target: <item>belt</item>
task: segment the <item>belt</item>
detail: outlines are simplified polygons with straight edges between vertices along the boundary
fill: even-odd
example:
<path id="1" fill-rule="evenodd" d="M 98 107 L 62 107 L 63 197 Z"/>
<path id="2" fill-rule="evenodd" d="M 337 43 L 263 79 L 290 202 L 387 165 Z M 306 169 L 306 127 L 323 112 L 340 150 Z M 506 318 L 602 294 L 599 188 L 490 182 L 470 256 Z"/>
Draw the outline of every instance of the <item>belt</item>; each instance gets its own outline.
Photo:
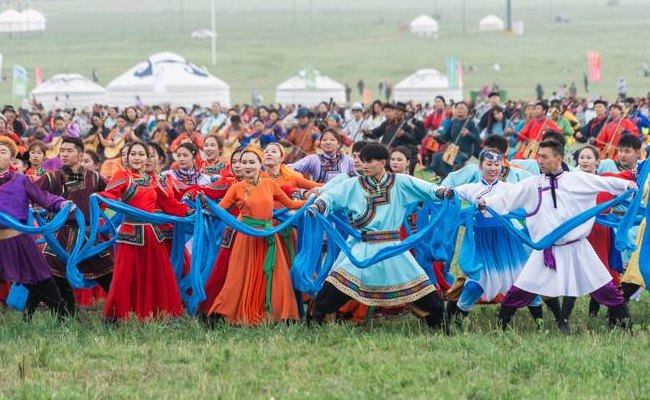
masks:
<path id="1" fill-rule="evenodd" d="M 543 256 L 545 268 L 546 267 L 556 271 L 556 261 L 552 250 L 554 246 L 555 247 L 559 247 L 569 245 L 580 241 L 582 239 L 576 239 L 560 244 L 553 244 L 552 246 L 548 247 L 543 250 Z"/>
<path id="2" fill-rule="evenodd" d="M 396 241 L 400 240 L 400 231 L 361 231 L 361 242 L 379 242 Z"/>
<path id="3" fill-rule="evenodd" d="M 0 240 L 3 240 L 12 238 L 21 235 L 21 232 L 18 231 L 14 229 L 0 229 Z"/>

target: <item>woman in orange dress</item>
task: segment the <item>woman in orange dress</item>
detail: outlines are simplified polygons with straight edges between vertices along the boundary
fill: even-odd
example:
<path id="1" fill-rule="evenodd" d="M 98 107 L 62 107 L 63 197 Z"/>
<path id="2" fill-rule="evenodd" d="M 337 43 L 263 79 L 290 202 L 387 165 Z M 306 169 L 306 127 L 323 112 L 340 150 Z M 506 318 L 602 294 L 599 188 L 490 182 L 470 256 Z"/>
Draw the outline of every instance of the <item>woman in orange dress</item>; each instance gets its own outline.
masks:
<path id="1" fill-rule="evenodd" d="M 107 321 L 112 322 L 127 319 L 132 312 L 140 320 L 161 316 L 180 316 L 182 309 L 180 293 L 169 257 L 169 253 L 158 230 L 151 223 L 140 223 L 126 219 L 120 227 L 118 235 L 113 279 L 106 301 L 103 314 Z M 141 142 L 135 142 L 128 146 L 127 164 L 130 169 L 117 172 L 107 186 L 105 191 L 98 194 L 113 200 L 119 200 L 142 211 L 153 212 L 160 209 L 169 214 L 183 217 L 188 213 L 188 207 L 168 195 L 157 186 L 156 179 L 147 174 L 145 170 L 149 155 L 149 148 Z"/>
<path id="2" fill-rule="evenodd" d="M 230 262 L 224 286 L 210 309 L 210 314 L 221 316 L 230 324 L 241 325 L 256 325 L 269 320 L 282 321 L 299 319 L 298 308 L 286 258 L 281 241 L 277 235 L 266 238 L 258 238 L 239 233 L 234 240 Z M 234 206 L 240 209 L 240 221 L 252 227 L 266 229 L 272 228 L 272 217 L 274 201 L 278 200 L 287 208 L 296 209 L 302 206 L 305 202 L 291 200 L 271 179 L 261 179 L 260 172 L 263 157 L 261 151 L 255 148 L 246 148 L 242 153 L 241 160 L 243 181 L 237 183 L 230 188 L 219 205 L 227 210 Z"/>

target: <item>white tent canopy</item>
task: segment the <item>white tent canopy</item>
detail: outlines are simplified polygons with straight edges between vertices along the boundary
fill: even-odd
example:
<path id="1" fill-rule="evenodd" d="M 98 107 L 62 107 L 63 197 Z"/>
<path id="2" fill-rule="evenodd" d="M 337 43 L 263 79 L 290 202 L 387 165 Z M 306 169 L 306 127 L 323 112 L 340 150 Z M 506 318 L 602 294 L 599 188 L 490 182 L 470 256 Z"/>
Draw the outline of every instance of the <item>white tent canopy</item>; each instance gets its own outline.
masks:
<path id="1" fill-rule="evenodd" d="M 432 103 L 435 96 L 439 95 L 444 96 L 446 100 L 451 99 L 455 101 L 459 101 L 463 99 L 462 88 L 450 88 L 448 77 L 434 69 L 420 69 L 395 85 L 393 95 L 395 101 L 406 102 L 413 100 L 417 102 L 425 103 L 427 102 Z"/>
<path id="2" fill-rule="evenodd" d="M 21 32 L 25 30 L 25 19 L 22 14 L 15 10 L 10 9 L 0 13 L 0 32 L 6 32 L 10 33 L 17 32 Z"/>
<path id="3" fill-rule="evenodd" d="M 479 30 L 483 32 L 489 32 L 504 31 L 504 23 L 502 19 L 494 15 L 488 15 L 479 21 Z"/>
<path id="4" fill-rule="evenodd" d="M 106 90 L 99 85 L 79 74 L 56 74 L 36 88 L 30 93 L 30 97 L 35 97 L 37 101 L 41 102 L 45 109 L 68 108 L 85 108 L 93 106 L 95 104 L 101 104 L 105 103 L 106 97 Z"/>
<path id="5" fill-rule="evenodd" d="M 410 24 L 410 32 L 417 35 L 421 37 L 430 37 L 434 35 L 438 32 L 438 22 L 432 18 L 426 15 L 421 15 L 413 20 Z"/>
<path id="6" fill-rule="evenodd" d="M 25 9 L 22 13 L 25 23 L 25 31 L 45 31 L 46 19 L 43 14 L 33 9 Z"/>
<path id="7" fill-rule="evenodd" d="M 343 84 L 337 82 L 316 70 L 308 70 L 306 69 L 301 71 L 296 75 L 281 83 L 276 89 L 276 102 L 283 104 L 299 104 L 305 106 L 312 106 L 324 101 L 328 102 L 331 97 L 335 103 L 342 104 L 346 102 L 345 88 Z"/>
<path id="8" fill-rule="evenodd" d="M 208 106 L 214 102 L 220 102 L 223 106 L 230 107 L 230 87 L 227 83 L 203 70 L 177 54 L 165 52 L 152 55 L 113 80 L 107 85 L 108 99 L 109 104 L 119 106 L 126 106 L 135 104 L 138 97 L 143 104 L 153 104 L 168 103 L 172 105 L 189 105 L 198 104 L 202 106 Z"/>

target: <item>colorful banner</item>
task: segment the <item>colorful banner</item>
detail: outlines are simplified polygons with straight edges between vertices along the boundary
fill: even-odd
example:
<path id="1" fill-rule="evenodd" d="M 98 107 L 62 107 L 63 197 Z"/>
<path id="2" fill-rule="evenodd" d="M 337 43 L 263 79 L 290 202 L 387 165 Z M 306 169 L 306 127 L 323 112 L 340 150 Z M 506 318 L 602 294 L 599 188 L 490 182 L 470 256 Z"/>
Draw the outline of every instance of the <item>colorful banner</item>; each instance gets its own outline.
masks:
<path id="1" fill-rule="evenodd" d="M 462 63 L 458 60 L 452 57 L 447 57 L 447 75 L 449 82 L 450 88 L 463 88 L 463 74 Z"/>
<path id="2" fill-rule="evenodd" d="M 601 58 L 600 53 L 592 51 L 588 51 L 589 78 L 591 82 L 598 82 L 602 80 L 601 71 Z"/>
<path id="3" fill-rule="evenodd" d="M 42 68 L 40 67 L 35 67 L 35 71 L 36 87 L 42 85 L 43 81 L 43 77 Z"/>
<path id="4" fill-rule="evenodd" d="M 12 93 L 14 97 L 23 97 L 23 98 L 27 96 L 27 91 L 28 77 L 27 70 L 23 67 L 19 65 L 13 65 L 13 84 Z"/>

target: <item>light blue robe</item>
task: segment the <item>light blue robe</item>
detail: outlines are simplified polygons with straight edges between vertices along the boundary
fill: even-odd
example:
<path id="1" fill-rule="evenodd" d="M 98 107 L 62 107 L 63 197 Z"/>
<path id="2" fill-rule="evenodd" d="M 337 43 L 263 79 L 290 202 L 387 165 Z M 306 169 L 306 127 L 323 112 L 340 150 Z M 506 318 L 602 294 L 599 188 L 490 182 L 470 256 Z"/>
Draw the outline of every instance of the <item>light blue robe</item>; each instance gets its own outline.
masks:
<path id="1" fill-rule="evenodd" d="M 399 231 L 403 224 L 408 204 L 435 199 L 435 192 L 439 187 L 423 180 L 403 174 L 386 173 L 378 185 L 369 177 L 353 178 L 337 185 L 321 194 L 315 204 L 323 214 L 344 210 L 350 217 L 352 225 L 363 232 L 374 232 L 381 231 L 393 236 Z M 341 252 L 326 280 L 339 290 L 363 304 L 371 306 L 390 306 L 413 302 L 435 291 L 434 286 L 425 272 L 418 264 L 409 251 L 365 268 L 358 268 Z M 367 242 L 351 237 L 347 242 L 353 255 L 360 260 L 368 259 L 384 248 L 396 245 L 400 242 L 396 237 L 385 241 Z"/>

